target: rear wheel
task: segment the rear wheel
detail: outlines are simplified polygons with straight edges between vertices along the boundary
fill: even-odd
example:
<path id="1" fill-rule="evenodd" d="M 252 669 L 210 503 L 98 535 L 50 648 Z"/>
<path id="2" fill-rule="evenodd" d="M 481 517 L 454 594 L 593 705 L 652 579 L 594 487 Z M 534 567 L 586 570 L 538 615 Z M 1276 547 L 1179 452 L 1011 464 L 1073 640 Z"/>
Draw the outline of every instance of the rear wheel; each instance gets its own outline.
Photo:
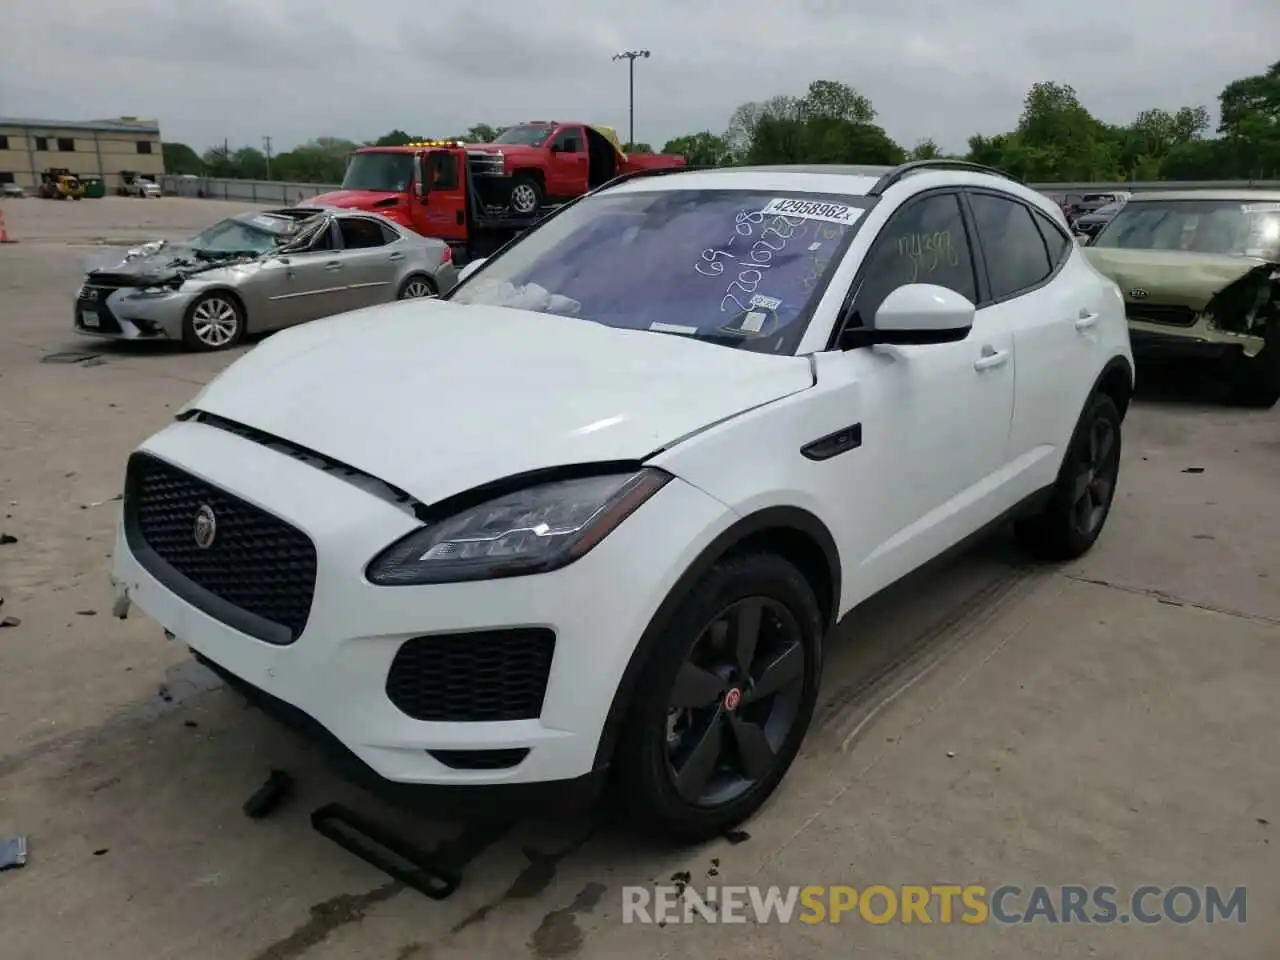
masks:
<path id="1" fill-rule="evenodd" d="M 407 278 L 402 284 L 397 294 L 397 300 L 431 297 L 437 293 L 430 279 L 424 275 L 415 274 Z"/>
<path id="2" fill-rule="evenodd" d="M 522 215 L 531 215 L 542 207 L 544 200 L 544 191 L 542 185 L 535 176 L 528 174 L 518 174 L 515 179 L 510 196 L 510 206 L 513 212 Z"/>
<path id="3" fill-rule="evenodd" d="M 774 554 L 747 554 L 718 563 L 683 601 L 665 630 L 637 687 L 614 761 L 621 796 L 637 826 L 669 838 L 695 843 L 718 835 L 750 816 L 768 799 L 791 765 L 807 731 L 816 700 L 821 670 L 822 617 L 811 586 L 791 563 Z"/>
<path id="4" fill-rule="evenodd" d="M 1075 559 L 1088 551 L 1099 536 L 1109 514 L 1118 479 L 1121 448 L 1121 417 L 1114 401 L 1107 394 L 1099 393 L 1093 396 L 1078 424 L 1062 465 L 1048 504 L 1040 514 L 1017 521 L 1014 532 L 1031 554 L 1040 559 L 1057 561 Z"/>
<path id="5" fill-rule="evenodd" d="M 235 298 L 224 292 L 215 291 L 203 295 L 195 300 L 188 309 L 183 324 L 183 344 L 192 351 L 207 352 L 229 349 L 240 341 L 245 331 L 245 320 L 243 307 Z"/>

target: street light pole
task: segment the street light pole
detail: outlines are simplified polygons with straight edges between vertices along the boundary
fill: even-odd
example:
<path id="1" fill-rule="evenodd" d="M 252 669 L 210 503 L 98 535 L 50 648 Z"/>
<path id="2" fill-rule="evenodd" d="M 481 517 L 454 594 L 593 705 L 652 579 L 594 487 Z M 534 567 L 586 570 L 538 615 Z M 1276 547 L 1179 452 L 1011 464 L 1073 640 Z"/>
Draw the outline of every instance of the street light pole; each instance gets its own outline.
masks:
<path id="1" fill-rule="evenodd" d="M 632 50 L 618 53 L 611 58 L 615 61 L 624 59 L 628 60 L 629 78 L 629 133 L 628 144 L 635 144 L 634 114 L 634 67 L 636 59 L 643 58 L 649 58 L 652 53 L 648 50 Z"/>

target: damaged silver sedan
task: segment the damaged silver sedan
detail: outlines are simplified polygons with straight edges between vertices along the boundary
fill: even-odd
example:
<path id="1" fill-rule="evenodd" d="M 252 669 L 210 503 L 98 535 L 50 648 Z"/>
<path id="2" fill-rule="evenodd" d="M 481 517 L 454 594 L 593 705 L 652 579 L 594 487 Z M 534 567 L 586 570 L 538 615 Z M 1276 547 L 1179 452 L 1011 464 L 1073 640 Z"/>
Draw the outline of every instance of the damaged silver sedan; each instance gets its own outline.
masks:
<path id="1" fill-rule="evenodd" d="M 184 243 L 156 242 L 131 250 L 117 266 L 89 271 L 75 299 L 74 328 L 79 334 L 125 340 L 175 340 L 196 352 L 231 348 L 251 333 L 261 333 L 392 300 L 436 296 L 451 289 L 458 281 L 449 246 L 441 240 L 419 236 L 376 214 L 315 208 L 294 208 L 242 214 L 223 220 Z"/>

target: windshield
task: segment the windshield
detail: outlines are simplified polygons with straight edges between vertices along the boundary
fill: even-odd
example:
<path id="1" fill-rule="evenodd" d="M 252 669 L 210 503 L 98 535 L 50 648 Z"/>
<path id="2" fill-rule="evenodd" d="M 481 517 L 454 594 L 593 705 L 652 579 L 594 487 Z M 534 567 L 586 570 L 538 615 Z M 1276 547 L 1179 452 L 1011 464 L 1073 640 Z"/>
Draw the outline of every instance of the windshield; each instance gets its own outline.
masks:
<path id="1" fill-rule="evenodd" d="M 591 197 L 563 210 L 480 269 L 474 280 L 458 287 L 450 299 L 459 303 L 498 306 L 571 316 L 619 328 L 683 335 L 762 352 L 793 352 L 816 305 L 870 201 L 865 198 L 799 193 L 713 190 L 659 191 L 646 190 Z"/>
<path id="2" fill-rule="evenodd" d="M 1117 201 L 1105 205 L 1094 211 L 1090 216 L 1102 217 L 1113 216 L 1120 210 L 1123 205 L 1121 202 Z"/>
<path id="3" fill-rule="evenodd" d="M 526 124 L 512 127 L 503 131 L 493 142 L 499 144 L 507 144 L 533 146 L 541 146 L 553 132 L 554 126 L 539 124 Z"/>
<path id="4" fill-rule="evenodd" d="M 297 224 L 293 221 L 282 218 L 263 215 L 231 218 L 218 222 L 192 239 L 189 244 L 198 251 L 213 253 L 228 253 L 245 252 L 260 253 L 272 250 L 281 242 L 296 232 Z"/>
<path id="5" fill-rule="evenodd" d="M 1280 202 L 1251 203 L 1239 200 L 1154 200 L 1128 203 L 1110 222 L 1099 235 L 1094 245 L 1100 247 L 1151 250 L 1171 250 L 1280 259 Z"/>
<path id="6" fill-rule="evenodd" d="M 413 176 L 413 154 L 404 152 L 370 152 L 351 154 L 342 184 L 342 189 L 400 193 L 408 190 Z"/>

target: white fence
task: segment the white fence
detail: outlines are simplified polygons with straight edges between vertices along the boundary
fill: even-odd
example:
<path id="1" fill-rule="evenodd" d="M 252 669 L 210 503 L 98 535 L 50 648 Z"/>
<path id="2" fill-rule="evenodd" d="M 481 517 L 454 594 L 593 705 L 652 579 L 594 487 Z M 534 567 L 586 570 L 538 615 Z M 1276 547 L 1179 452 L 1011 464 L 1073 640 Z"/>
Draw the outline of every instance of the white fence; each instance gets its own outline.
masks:
<path id="1" fill-rule="evenodd" d="M 166 194 L 214 199 L 285 205 L 298 203 L 323 193 L 339 189 L 339 184 L 294 183 L 290 182 L 188 177 L 166 174 L 161 179 L 161 186 Z M 1029 183 L 1033 189 L 1052 194 L 1072 194 L 1117 191 L 1140 192 L 1154 190 L 1185 189 L 1237 189 L 1242 188 L 1280 190 L 1280 180 L 1232 181 L 1162 181 L 1083 183 Z"/>

